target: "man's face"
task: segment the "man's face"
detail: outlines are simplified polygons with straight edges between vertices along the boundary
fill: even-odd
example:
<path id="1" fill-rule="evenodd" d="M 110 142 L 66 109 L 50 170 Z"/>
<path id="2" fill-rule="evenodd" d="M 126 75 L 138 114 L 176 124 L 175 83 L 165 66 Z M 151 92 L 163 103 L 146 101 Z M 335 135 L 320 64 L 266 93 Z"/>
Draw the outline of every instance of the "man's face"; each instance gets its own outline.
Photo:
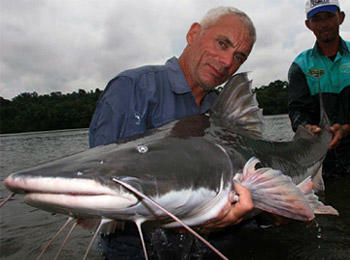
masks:
<path id="1" fill-rule="evenodd" d="M 233 73 L 237 71 L 247 58 L 251 50 L 254 43 L 246 28 L 237 16 L 229 15 L 224 15 L 216 23 L 203 30 L 199 24 L 195 24 L 192 26 L 187 38 L 190 48 L 190 58 L 188 62 L 191 81 L 194 85 L 198 85 L 205 90 L 209 90 L 225 82 Z M 191 30 L 193 30 L 192 35 Z"/>
<path id="2" fill-rule="evenodd" d="M 342 22 L 343 22 L 344 18 L 343 13 L 341 12 L 331 13 L 333 12 L 319 12 L 311 17 L 309 20 L 306 20 L 306 25 L 314 34 L 319 42 L 321 42 L 326 43 L 331 42 L 337 39 L 339 35 L 339 27 Z"/>

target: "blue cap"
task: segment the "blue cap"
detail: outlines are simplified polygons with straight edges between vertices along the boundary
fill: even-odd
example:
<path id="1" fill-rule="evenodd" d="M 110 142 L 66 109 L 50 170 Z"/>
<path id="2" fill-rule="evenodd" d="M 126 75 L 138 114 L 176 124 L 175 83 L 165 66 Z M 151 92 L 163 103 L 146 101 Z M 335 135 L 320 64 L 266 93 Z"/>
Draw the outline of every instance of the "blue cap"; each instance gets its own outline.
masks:
<path id="1" fill-rule="evenodd" d="M 340 6 L 338 0 L 307 0 L 305 6 L 305 10 L 307 17 L 307 19 L 309 19 L 314 15 L 317 13 L 322 12 L 329 12 L 336 13 L 339 9 L 340 11 Z"/>

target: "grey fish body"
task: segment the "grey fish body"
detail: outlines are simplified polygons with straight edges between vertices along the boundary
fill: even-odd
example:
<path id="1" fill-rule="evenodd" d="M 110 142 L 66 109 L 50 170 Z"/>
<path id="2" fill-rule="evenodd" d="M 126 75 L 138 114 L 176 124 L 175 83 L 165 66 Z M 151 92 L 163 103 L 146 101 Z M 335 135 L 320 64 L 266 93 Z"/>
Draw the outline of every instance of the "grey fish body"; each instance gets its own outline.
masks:
<path id="1" fill-rule="evenodd" d="M 13 174 L 7 179 L 12 182 L 11 189 L 16 192 L 31 192 L 26 197 L 26 201 L 32 205 L 47 210 L 75 216 L 79 218 L 92 217 L 103 217 L 122 220 L 133 220 L 136 214 L 149 219 L 156 219 L 157 214 L 161 218 L 166 218 L 162 212 L 150 212 L 136 197 L 129 193 L 127 207 L 109 209 L 97 209 L 96 205 L 88 209 L 80 208 L 73 204 L 64 206 L 53 203 L 48 204 L 36 199 L 44 193 L 53 193 L 57 186 L 50 186 L 48 182 L 59 183 L 66 187 L 68 191 L 59 191 L 63 194 L 71 192 L 76 198 L 78 194 L 90 196 L 109 193 L 113 196 L 118 196 L 124 192 L 128 193 L 110 178 L 115 177 L 133 186 L 146 195 L 154 199 L 178 216 L 186 218 L 191 211 L 193 216 L 196 210 L 204 207 L 225 189 L 227 194 L 231 188 L 233 173 L 232 164 L 229 157 L 221 147 L 203 136 L 176 136 L 176 123 L 170 123 L 152 135 L 125 143 L 97 147 L 81 153 Z M 104 187 L 108 192 L 91 189 L 69 190 L 68 186 L 73 185 L 75 181 L 78 186 L 87 186 L 89 182 L 93 185 Z M 203 115 L 193 116 L 194 121 L 202 120 L 208 122 L 208 117 Z M 147 153 L 138 151 L 139 146 L 148 149 Z M 171 197 L 162 202 L 162 197 L 166 194 Z M 198 196 L 192 196 L 195 190 L 199 191 Z M 59 197 L 56 202 L 63 201 Z M 180 198 L 176 202 L 174 197 Z M 38 185 L 40 181 L 44 186 Z M 29 178 L 33 183 L 28 182 Z"/>
<path id="2" fill-rule="evenodd" d="M 309 176 L 314 177 L 326 153 L 331 134 L 323 130 L 320 138 L 308 135 L 302 130 L 292 142 L 276 143 L 261 139 L 262 116 L 255 99 L 252 95 L 246 74 L 240 74 L 230 80 L 212 109 L 210 115 L 193 115 L 150 131 L 143 136 L 126 141 L 99 147 L 10 175 L 5 181 L 6 187 L 15 192 L 24 192 L 26 202 L 36 207 L 53 212 L 57 212 L 78 218 L 105 218 L 119 220 L 136 220 L 134 219 L 155 220 L 167 224 L 173 221 L 166 214 L 119 185 L 111 179 L 116 178 L 132 186 L 142 193 L 151 198 L 190 225 L 199 225 L 218 215 L 234 192 L 233 180 L 237 174 L 241 174 L 245 168 L 251 173 L 269 177 L 269 183 L 276 185 L 276 179 L 283 180 L 285 186 L 293 191 L 308 212 L 299 216 L 291 209 L 283 209 L 283 216 L 304 220 L 313 219 L 313 212 L 307 200 L 296 185 Z M 264 191 L 269 196 L 268 186 L 255 194 L 255 183 L 250 185 L 253 198 L 264 204 Z M 279 170 L 273 172 L 267 168 L 263 171 L 255 171 L 251 157 L 257 157 L 263 166 Z M 274 208 L 270 212 L 278 214 L 280 205 L 275 205 L 271 198 Z M 269 210 L 272 205 L 261 205 L 262 209 Z M 294 183 L 284 176 L 290 176 Z"/>

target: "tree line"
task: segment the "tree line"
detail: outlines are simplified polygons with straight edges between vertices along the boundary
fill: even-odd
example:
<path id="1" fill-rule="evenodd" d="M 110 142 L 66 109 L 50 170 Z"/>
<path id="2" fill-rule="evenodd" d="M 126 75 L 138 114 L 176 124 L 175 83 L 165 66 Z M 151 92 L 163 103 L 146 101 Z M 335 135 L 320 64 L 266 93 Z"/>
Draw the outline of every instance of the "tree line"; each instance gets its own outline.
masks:
<path id="1" fill-rule="evenodd" d="M 88 127 L 97 102 L 98 98 L 102 91 L 98 89 L 88 92 L 80 89 L 79 91 L 68 94 L 63 94 L 60 92 L 54 92 L 49 95 L 39 95 L 35 92 L 31 93 L 23 93 L 15 97 L 11 101 L 0 97 L 0 134 L 34 131 L 39 131 L 56 130 L 80 128 L 84 128 Z"/>
<path id="2" fill-rule="evenodd" d="M 52 92 L 51 94 L 39 95 L 35 92 L 30 93 L 26 92 L 19 95 L 10 100 L 0 97 L 0 134 L 25 132 L 34 131 L 61 130 L 65 129 L 88 128 L 99 97 L 102 91 L 98 89 L 88 92 L 79 88 L 78 92 L 63 94 L 60 92 Z M 263 110 L 264 115 L 283 114 L 287 113 L 287 94 L 288 82 L 278 80 L 271 83 L 267 86 L 263 86 L 252 91 L 256 94 L 259 105 Z"/>

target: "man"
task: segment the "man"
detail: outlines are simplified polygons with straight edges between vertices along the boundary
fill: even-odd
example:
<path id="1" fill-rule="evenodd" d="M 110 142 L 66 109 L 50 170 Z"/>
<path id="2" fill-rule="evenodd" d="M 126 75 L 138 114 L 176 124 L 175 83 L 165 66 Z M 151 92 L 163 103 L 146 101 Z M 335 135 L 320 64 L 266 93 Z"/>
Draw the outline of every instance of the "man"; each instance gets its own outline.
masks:
<path id="1" fill-rule="evenodd" d="M 319 118 L 319 85 L 321 89 L 324 105 L 331 122 L 330 130 L 333 134 L 333 138 L 330 144 L 329 151 L 323 165 L 323 174 L 326 180 L 343 174 L 350 173 L 350 71 L 350 43 L 342 39 L 339 34 L 339 27 L 344 22 L 345 14 L 340 9 L 339 0 L 308 0 L 306 3 L 306 14 L 307 18 L 305 22 L 307 28 L 313 32 L 316 38 L 316 42 L 313 48 L 302 52 L 294 61 L 289 70 L 289 100 L 288 104 L 289 108 L 289 114 L 294 132 L 300 124 L 316 135 L 322 129 L 318 126 Z"/>
<path id="2" fill-rule="evenodd" d="M 90 125 L 90 147 L 111 143 L 130 136 L 144 133 L 148 129 L 154 128 L 189 115 L 207 112 L 217 97 L 213 90 L 217 86 L 225 82 L 242 65 L 249 55 L 255 41 L 255 29 L 249 17 L 238 9 L 227 7 L 220 7 L 209 11 L 200 23 L 194 23 L 189 30 L 186 37 L 187 45 L 178 60 L 174 57 L 168 60 L 164 66 L 147 66 L 122 72 L 109 83 L 100 98 Z M 234 185 L 240 196 L 240 201 L 232 206 L 231 210 L 226 214 L 209 221 L 204 227 L 208 229 L 239 223 L 245 214 L 253 208 L 249 190 L 239 185 Z"/>

